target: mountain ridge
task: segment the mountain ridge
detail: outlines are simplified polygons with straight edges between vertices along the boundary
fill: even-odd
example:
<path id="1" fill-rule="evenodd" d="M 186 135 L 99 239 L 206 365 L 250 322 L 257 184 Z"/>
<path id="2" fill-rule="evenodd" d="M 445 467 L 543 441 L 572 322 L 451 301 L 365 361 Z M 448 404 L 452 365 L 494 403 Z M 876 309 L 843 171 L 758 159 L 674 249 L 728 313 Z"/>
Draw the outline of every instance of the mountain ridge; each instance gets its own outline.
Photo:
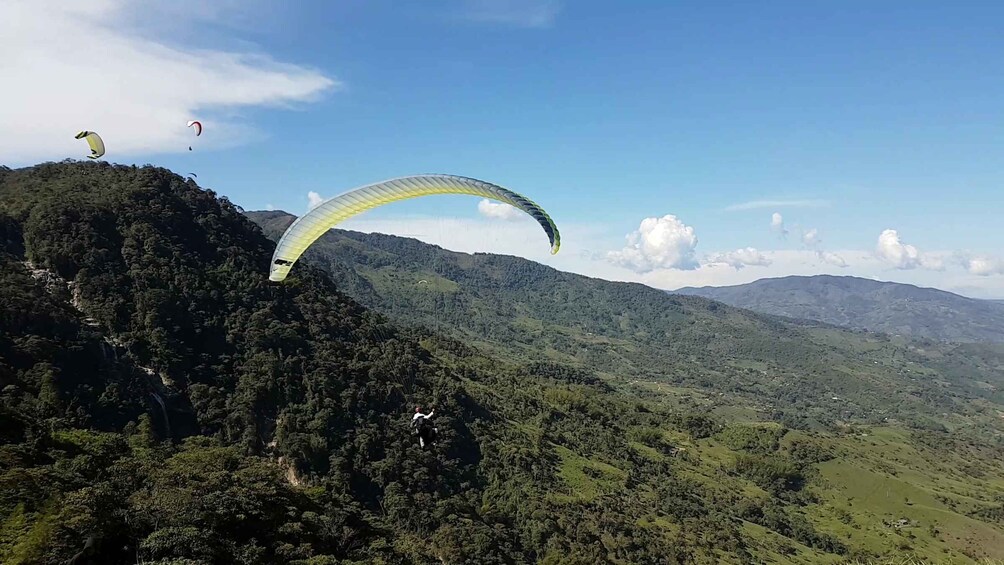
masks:
<path id="1" fill-rule="evenodd" d="M 793 318 L 814 320 L 855 329 L 948 341 L 971 342 L 1004 342 L 1004 303 L 966 297 L 943 290 L 901 283 L 878 281 L 856 277 L 825 275 L 793 276 L 764 279 L 745 284 L 722 287 L 686 287 L 669 292 L 673 294 L 701 296 L 755 311 Z"/>

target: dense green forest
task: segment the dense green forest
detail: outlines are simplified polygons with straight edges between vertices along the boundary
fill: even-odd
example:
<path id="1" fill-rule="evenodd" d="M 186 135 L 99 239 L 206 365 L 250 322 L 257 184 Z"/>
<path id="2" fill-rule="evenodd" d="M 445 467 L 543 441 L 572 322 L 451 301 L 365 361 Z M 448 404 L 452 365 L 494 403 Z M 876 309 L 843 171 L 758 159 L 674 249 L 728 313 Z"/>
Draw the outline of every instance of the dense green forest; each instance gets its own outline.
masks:
<path id="1" fill-rule="evenodd" d="M 452 254 L 403 238 L 333 233 L 279 286 L 266 281 L 275 226 L 261 229 L 228 200 L 162 168 L 70 162 L 0 171 L 0 563 L 62 563 L 79 552 L 88 563 L 439 563 L 454 564 L 737 563 L 837 563 L 915 557 L 942 563 L 1004 557 L 1004 453 L 1000 441 L 1004 354 L 975 344 L 962 349 L 789 323 L 698 298 L 672 297 L 645 287 L 587 280 L 510 257 Z M 407 425 L 415 404 L 435 407 L 441 439 L 431 450 L 420 450 Z"/>

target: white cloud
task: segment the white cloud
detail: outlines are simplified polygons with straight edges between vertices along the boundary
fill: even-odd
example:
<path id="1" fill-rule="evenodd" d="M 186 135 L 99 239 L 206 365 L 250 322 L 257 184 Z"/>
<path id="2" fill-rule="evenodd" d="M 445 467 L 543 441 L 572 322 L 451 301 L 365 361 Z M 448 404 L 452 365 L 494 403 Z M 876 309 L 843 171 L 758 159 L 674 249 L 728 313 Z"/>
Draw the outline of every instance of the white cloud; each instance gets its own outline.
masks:
<path id="1" fill-rule="evenodd" d="M 835 253 L 825 251 L 822 247 L 822 241 L 817 228 L 803 229 L 796 225 L 795 230 L 801 234 L 800 238 L 803 245 L 814 253 L 817 260 L 822 262 L 822 263 L 842 268 L 848 267 L 847 261 L 841 256 Z"/>
<path id="2" fill-rule="evenodd" d="M 763 200 L 751 201 L 730 205 L 725 208 L 726 211 L 740 211 L 756 209 L 786 207 L 815 208 L 830 206 L 830 202 L 826 200 L 816 199 L 804 199 L 802 200 Z"/>
<path id="3" fill-rule="evenodd" d="M 964 266 L 970 274 L 981 276 L 988 276 L 998 274 L 1004 274 L 1004 260 L 997 258 L 982 256 L 976 256 L 965 259 Z"/>
<path id="4" fill-rule="evenodd" d="M 817 228 L 802 229 L 797 226 L 795 227 L 801 234 L 800 238 L 803 245 L 811 250 L 815 255 L 818 260 L 826 264 L 842 268 L 848 267 L 847 261 L 841 256 L 835 253 L 825 251 L 822 247 L 822 241 Z"/>
<path id="5" fill-rule="evenodd" d="M 708 264 L 726 264 L 738 270 L 746 266 L 769 266 L 772 262 L 767 256 L 752 247 L 748 247 L 743 249 L 713 255 L 708 258 Z"/>
<path id="6" fill-rule="evenodd" d="M 314 209 L 326 200 L 318 193 L 314 191 L 310 191 L 307 196 L 309 204 L 308 207 L 308 211 Z"/>
<path id="7" fill-rule="evenodd" d="M 783 217 L 779 212 L 773 212 L 771 219 L 771 225 L 770 223 L 771 230 L 781 235 L 781 237 L 787 237 L 788 231 L 785 226 Z"/>
<path id="8" fill-rule="evenodd" d="M 626 236 L 628 245 L 621 250 L 609 252 L 607 257 L 610 262 L 643 273 L 658 269 L 695 269 L 698 265 L 694 257 L 695 249 L 698 241 L 693 227 L 686 225 L 672 215 L 667 215 L 660 218 L 651 217 L 643 220 L 637 230 Z"/>
<path id="9" fill-rule="evenodd" d="M 561 9 L 560 3 L 553 0 L 464 0 L 464 17 L 469 20 L 476 21 L 509 25 L 527 28 L 546 28 L 552 25 Z"/>
<path id="10" fill-rule="evenodd" d="M 524 215 L 523 213 L 512 206 L 505 203 L 496 202 L 486 199 L 482 199 L 478 204 L 478 209 L 479 213 L 486 217 L 491 218 L 507 220 L 514 220 Z"/>
<path id="11" fill-rule="evenodd" d="M 941 257 L 931 254 L 922 254 L 915 246 L 902 242 L 897 231 L 893 229 L 886 229 L 879 236 L 875 252 L 877 257 L 897 269 L 907 270 L 919 267 L 932 270 L 944 270 L 944 262 Z"/>
<path id="12" fill-rule="evenodd" d="M 920 264 L 922 268 L 935 271 L 940 271 L 944 270 L 946 266 L 943 254 L 929 253 L 922 253 L 920 259 Z"/>
<path id="13" fill-rule="evenodd" d="M 0 155 L 14 163 L 85 156 L 87 147 L 73 135 L 83 129 L 97 131 L 105 140 L 109 161 L 128 155 L 187 151 L 193 137 L 186 121 L 198 118 L 206 129 L 198 141 L 202 149 L 239 144 L 261 135 L 236 113 L 244 108 L 288 106 L 292 103 L 310 101 L 338 83 L 313 69 L 279 62 L 260 53 L 199 48 L 188 32 L 183 43 L 166 31 L 178 29 L 181 12 L 163 11 L 160 23 L 136 15 L 154 9 L 147 0 L 96 0 L 82 3 L 57 0 L 5 0 L 0 3 L 0 47 L 4 88 L 0 89 L 0 131 L 17 133 L 0 137 Z M 196 13 L 192 18 L 220 18 L 216 10 L 206 14 Z M 200 22 L 192 20 L 189 27 L 197 27 Z"/>
<path id="14" fill-rule="evenodd" d="M 896 230 L 890 229 L 886 229 L 879 236 L 876 248 L 876 253 L 879 258 L 899 269 L 912 269 L 919 265 L 919 252 L 914 246 L 902 243 Z"/>
<path id="15" fill-rule="evenodd" d="M 825 263 L 842 268 L 848 267 L 848 263 L 844 258 L 837 254 L 820 250 L 816 250 L 816 254 L 819 259 Z"/>
<path id="16" fill-rule="evenodd" d="M 803 244 L 809 247 L 813 247 L 817 246 L 820 242 L 819 234 L 817 229 L 814 228 L 803 231 L 801 238 Z"/>
<path id="17" fill-rule="evenodd" d="M 274 211 L 276 209 L 274 205 L 270 203 L 266 204 L 266 210 L 270 211 Z"/>

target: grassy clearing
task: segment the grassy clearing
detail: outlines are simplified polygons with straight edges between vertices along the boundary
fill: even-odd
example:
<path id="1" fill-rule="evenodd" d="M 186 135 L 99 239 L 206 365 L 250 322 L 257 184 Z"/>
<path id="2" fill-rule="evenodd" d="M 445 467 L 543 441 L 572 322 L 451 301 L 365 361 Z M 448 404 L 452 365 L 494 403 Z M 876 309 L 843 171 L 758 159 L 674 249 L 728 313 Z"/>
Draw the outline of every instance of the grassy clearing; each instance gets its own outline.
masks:
<path id="1" fill-rule="evenodd" d="M 744 523 L 743 530 L 752 554 L 762 563 L 918 564 L 935 563 L 969 564 L 1004 563 L 1004 525 L 988 523 L 965 515 L 972 510 L 993 504 L 1004 492 L 1004 473 L 998 461 L 987 462 L 986 454 L 974 446 L 969 452 L 958 448 L 939 450 L 917 442 L 909 430 L 890 426 L 861 429 L 856 434 L 840 435 L 791 431 L 780 440 L 779 450 L 784 452 L 797 442 L 813 441 L 825 447 L 834 458 L 812 466 L 814 473 L 807 488 L 816 500 L 804 506 L 788 505 L 789 511 L 803 514 L 819 532 L 831 535 L 847 546 L 848 554 L 843 557 L 820 552 L 754 523 Z M 743 478 L 730 475 L 726 470 L 739 453 L 715 437 L 695 441 L 673 435 L 673 441 L 686 449 L 686 455 L 677 459 L 677 470 L 681 476 L 692 479 L 722 496 L 737 495 L 766 501 L 771 495 Z M 661 456 L 648 447 L 632 446 L 643 455 L 654 458 Z M 975 478 L 961 471 L 978 465 L 982 476 Z M 764 423 L 752 427 L 769 430 L 776 424 Z"/>
<path id="2" fill-rule="evenodd" d="M 966 516 L 965 512 L 980 505 L 990 504 L 999 493 L 1000 475 L 980 481 L 971 480 L 955 470 L 971 463 L 958 453 L 934 453 L 928 448 L 911 443 L 908 432 L 892 428 L 874 428 L 868 435 L 844 438 L 839 443 L 841 457 L 818 465 L 821 480 L 814 489 L 820 502 L 807 508 L 807 513 L 819 529 L 830 533 L 854 547 L 874 555 L 908 554 L 919 562 L 972 563 L 985 558 L 1004 559 L 1004 531 L 999 524 L 989 524 Z"/>
<path id="3" fill-rule="evenodd" d="M 748 522 L 743 522 L 743 529 L 750 546 L 749 549 L 752 554 L 757 557 L 759 563 L 779 563 L 795 565 L 832 564 L 844 562 L 841 557 L 820 552 L 791 539 L 780 535 L 762 526 Z"/>
<path id="4" fill-rule="evenodd" d="M 627 475 L 624 471 L 606 463 L 583 457 L 562 446 L 555 446 L 555 451 L 561 459 L 558 475 L 568 488 L 569 493 L 553 495 L 556 502 L 588 502 L 603 494 L 619 491 L 624 488 Z"/>

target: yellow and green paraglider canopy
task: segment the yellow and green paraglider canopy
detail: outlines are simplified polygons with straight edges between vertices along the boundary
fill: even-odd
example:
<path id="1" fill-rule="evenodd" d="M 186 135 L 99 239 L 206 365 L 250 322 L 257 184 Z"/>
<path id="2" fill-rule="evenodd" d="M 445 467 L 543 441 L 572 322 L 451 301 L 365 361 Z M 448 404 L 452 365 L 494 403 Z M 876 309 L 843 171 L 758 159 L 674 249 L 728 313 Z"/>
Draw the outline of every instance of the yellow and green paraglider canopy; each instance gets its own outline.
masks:
<path id="1" fill-rule="evenodd" d="M 283 281 L 292 267 L 305 250 L 331 228 L 350 217 L 379 206 L 406 199 L 439 194 L 463 194 L 488 198 L 508 204 L 528 214 L 538 222 L 550 240 L 552 254 L 557 253 L 560 246 L 560 236 L 556 225 L 545 211 L 535 203 L 519 194 L 488 182 L 461 176 L 438 174 L 430 174 L 398 178 L 364 186 L 344 193 L 322 203 L 306 214 L 300 217 L 289 226 L 278 243 L 270 267 L 270 280 L 274 282 Z"/>

